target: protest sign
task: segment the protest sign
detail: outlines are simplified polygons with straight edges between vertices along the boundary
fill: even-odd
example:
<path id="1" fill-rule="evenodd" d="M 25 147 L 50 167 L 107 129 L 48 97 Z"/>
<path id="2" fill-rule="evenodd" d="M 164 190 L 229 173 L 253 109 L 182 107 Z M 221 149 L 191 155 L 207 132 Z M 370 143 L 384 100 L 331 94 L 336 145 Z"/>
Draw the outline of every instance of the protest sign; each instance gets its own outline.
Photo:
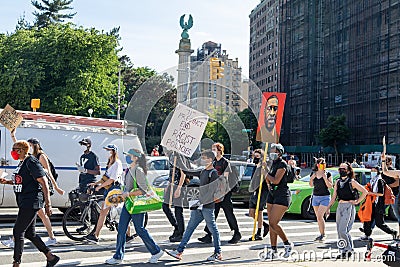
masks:
<path id="1" fill-rule="evenodd" d="M 187 157 L 191 157 L 196 149 L 200 142 L 208 120 L 208 116 L 198 111 L 186 106 L 182 104 L 178 104 L 175 109 L 174 113 L 166 130 L 161 142 L 161 145 L 169 150 L 177 152 Z"/>
<path id="2" fill-rule="evenodd" d="M 18 126 L 21 122 L 23 119 L 22 115 L 20 114 L 14 109 L 9 105 L 7 104 L 6 106 L 0 114 L 0 123 L 4 125 L 7 129 L 11 131 L 18 127 Z"/>

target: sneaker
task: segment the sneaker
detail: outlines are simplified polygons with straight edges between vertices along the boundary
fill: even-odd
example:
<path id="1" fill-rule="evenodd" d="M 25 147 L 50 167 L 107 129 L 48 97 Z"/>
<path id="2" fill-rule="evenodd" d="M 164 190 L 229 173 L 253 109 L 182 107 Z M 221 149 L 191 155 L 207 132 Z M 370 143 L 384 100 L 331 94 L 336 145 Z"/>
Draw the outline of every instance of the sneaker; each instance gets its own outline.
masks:
<path id="1" fill-rule="evenodd" d="M 179 235 L 175 236 L 169 238 L 170 242 L 180 242 L 182 239 L 182 235 Z"/>
<path id="2" fill-rule="evenodd" d="M 359 229 L 360 232 L 364 233 L 364 229 L 365 228 L 361 227 Z"/>
<path id="3" fill-rule="evenodd" d="M 169 239 L 172 243 L 171 239 L 172 239 L 177 236 L 181 235 L 178 229 L 176 228 L 175 228 L 172 235 L 168 237 L 170 238 Z"/>
<path id="4" fill-rule="evenodd" d="M 288 245 L 284 245 L 284 252 L 283 256 L 284 258 L 288 258 L 290 255 L 290 254 L 294 247 L 294 244 L 290 242 L 290 244 Z"/>
<path id="5" fill-rule="evenodd" d="M 88 229 L 88 227 L 86 224 L 81 227 L 76 229 L 76 232 L 80 234 L 84 234 L 87 229 Z"/>
<path id="6" fill-rule="evenodd" d="M 279 258 L 277 257 L 279 256 L 277 251 L 273 251 L 269 250 L 261 259 L 265 261 L 267 260 L 271 260 Z"/>
<path id="7" fill-rule="evenodd" d="M 241 239 L 242 236 L 241 236 L 240 232 L 235 232 L 231 240 L 227 241 L 229 242 L 227 243 L 234 244 L 238 243 Z"/>
<path id="8" fill-rule="evenodd" d="M 12 238 L 9 238 L 9 240 L 5 240 L 1 241 L 2 244 L 8 248 L 14 248 L 14 242 Z"/>
<path id="9" fill-rule="evenodd" d="M 205 243 L 212 243 L 212 239 L 211 235 L 207 235 L 209 234 L 205 235 L 204 237 L 198 238 L 199 241 Z"/>
<path id="10" fill-rule="evenodd" d="M 182 260 L 182 253 L 178 252 L 176 249 L 172 250 L 167 250 L 166 248 L 164 251 L 169 255 L 172 257 L 176 258 L 174 259 Z"/>
<path id="11" fill-rule="evenodd" d="M 221 261 L 222 259 L 222 254 L 220 253 L 215 253 L 213 254 L 207 258 L 207 261 Z"/>
<path id="12" fill-rule="evenodd" d="M 370 237 L 366 235 L 365 235 L 359 238 L 361 239 L 358 240 L 365 241 L 369 241 Z"/>
<path id="13" fill-rule="evenodd" d="M 263 237 L 267 236 L 267 235 L 269 232 L 269 225 L 266 223 L 262 224 L 264 225 L 263 236 Z"/>
<path id="14" fill-rule="evenodd" d="M 163 250 L 159 250 L 161 251 L 156 254 L 151 256 L 151 257 L 148 262 L 153 264 L 157 263 L 159 259 L 163 256 L 164 252 Z"/>
<path id="15" fill-rule="evenodd" d="M 89 242 L 96 244 L 100 243 L 99 242 L 99 239 L 98 238 L 93 235 L 95 234 L 90 234 L 86 236 L 85 235 L 84 239 Z"/>
<path id="16" fill-rule="evenodd" d="M 57 244 L 57 242 L 56 238 L 50 239 L 52 238 L 48 238 L 48 239 L 45 243 L 46 246 L 51 246 Z"/>
<path id="17" fill-rule="evenodd" d="M 325 241 L 326 237 L 326 235 L 321 235 L 317 237 L 314 239 L 314 241 L 321 242 Z"/>
<path id="18" fill-rule="evenodd" d="M 105 261 L 105 263 L 111 265 L 115 265 L 123 263 L 123 260 L 121 259 L 116 259 L 113 257 Z"/>
<path id="19" fill-rule="evenodd" d="M 126 243 L 129 243 L 133 241 L 135 239 L 133 238 L 135 237 L 126 235 Z"/>
<path id="20" fill-rule="evenodd" d="M 264 238 L 260 236 L 262 235 L 257 234 L 256 233 L 254 241 L 264 240 L 262 239 Z M 249 241 L 252 241 L 252 237 L 251 238 L 250 236 Z"/>
<path id="21" fill-rule="evenodd" d="M 61 259 L 57 256 L 53 254 L 54 257 L 53 260 L 47 261 L 47 263 L 46 267 L 51 267 L 55 266 L 59 261 Z"/>

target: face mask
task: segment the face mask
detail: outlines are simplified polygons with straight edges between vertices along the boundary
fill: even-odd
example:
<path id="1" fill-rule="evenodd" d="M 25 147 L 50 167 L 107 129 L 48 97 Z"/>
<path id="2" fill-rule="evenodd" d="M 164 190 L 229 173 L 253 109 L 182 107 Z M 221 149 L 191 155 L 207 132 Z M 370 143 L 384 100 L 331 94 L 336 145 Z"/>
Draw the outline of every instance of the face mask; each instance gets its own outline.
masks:
<path id="1" fill-rule="evenodd" d="M 126 159 L 127 164 L 130 164 L 134 161 L 132 160 L 130 155 L 126 155 L 125 159 Z"/>
<path id="2" fill-rule="evenodd" d="M 12 152 L 11 150 L 11 155 L 14 160 L 18 160 L 19 159 L 19 155 L 18 152 L 13 150 Z"/>
<path id="3" fill-rule="evenodd" d="M 217 152 L 213 150 L 212 152 L 213 152 L 215 158 L 217 156 Z"/>
<path id="4" fill-rule="evenodd" d="M 271 160 L 275 160 L 278 159 L 279 155 L 278 157 L 278 153 L 269 153 L 269 157 Z"/>
<path id="5" fill-rule="evenodd" d="M 201 166 L 207 166 L 209 163 L 205 160 L 201 159 L 200 162 Z"/>
<path id="6" fill-rule="evenodd" d="M 254 164 L 258 164 L 260 160 L 260 158 L 254 158 L 253 161 Z"/>
<path id="7" fill-rule="evenodd" d="M 341 177 L 346 177 L 347 175 L 347 171 L 345 170 L 340 170 L 339 173 Z"/>

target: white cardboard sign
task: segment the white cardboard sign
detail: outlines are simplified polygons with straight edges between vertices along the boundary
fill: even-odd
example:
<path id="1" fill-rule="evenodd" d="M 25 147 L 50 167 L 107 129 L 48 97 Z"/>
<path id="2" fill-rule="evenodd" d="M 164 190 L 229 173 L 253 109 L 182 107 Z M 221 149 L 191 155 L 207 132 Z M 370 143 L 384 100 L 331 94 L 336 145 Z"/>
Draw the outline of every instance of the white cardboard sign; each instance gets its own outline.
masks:
<path id="1" fill-rule="evenodd" d="M 187 157 L 191 157 L 196 149 L 200 142 L 208 120 L 208 116 L 205 114 L 186 106 L 182 104 L 178 104 L 176 107 L 169 124 L 162 139 L 161 144 L 162 146 L 167 148 L 168 150 L 175 151 Z"/>

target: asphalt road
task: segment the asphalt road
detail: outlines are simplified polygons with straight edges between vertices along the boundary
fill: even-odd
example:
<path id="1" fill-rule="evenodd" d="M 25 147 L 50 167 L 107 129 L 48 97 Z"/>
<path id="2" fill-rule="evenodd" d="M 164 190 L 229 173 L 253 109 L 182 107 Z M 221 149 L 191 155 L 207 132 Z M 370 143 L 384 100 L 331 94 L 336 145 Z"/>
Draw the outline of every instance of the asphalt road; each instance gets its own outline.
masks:
<path id="1" fill-rule="evenodd" d="M 221 237 L 224 260 L 216 264 L 224 266 L 249 266 L 253 265 L 268 266 L 319 266 L 322 260 L 324 265 L 333 266 L 362 266 L 385 266 L 378 257 L 383 251 L 377 248 L 373 255 L 373 261 L 369 263 L 364 262 L 364 254 L 366 250 L 366 243 L 361 241 L 355 241 L 356 257 L 349 261 L 337 261 L 330 258 L 337 255 L 337 243 L 336 224 L 332 219 L 327 222 L 327 240 L 323 243 L 316 243 L 312 240 L 318 235 L 317 222 L 310 220 L 304 220 L 298 216 L 285 216 L 281 224 L 288 236 L 290 241 L 294 242 L 295 248 L 289 261 L 278 260 L 273 262 L 260 261 L 260 254 L 269 243 L 269 235 L 263 241 L 247 241 L 252 232 L 253 222 L 247 215 L 247 210 L 243 205 L 235 206 L 235 213 L 237 217 L 242 235 L 242 241 L 234 245 L 226 243 L 232 236 L 222 210 L 217 222 Z M 83 242 L 76 242 L 67 238 L 62 231 L 60 218 L 62 214 L 58 213 L 53 221 L 53 225 L 58 243 L 51 249 L 62 258 L 58 266 L 105 266 L 104 261 L 112 256 L 115 248 L 116 232 L 111 232 L 107 230 L 102 231 L 99 245 L 94 245 Z M 155 266 L 191 266 L 212 264 L 205 260 L 213 251 L 212 244 L 201 244 L 196 238 L 203 236 L 204 221 L 195 232 L 184 253 L 183 260 L 179 262 L 165 254 Z M 162 211 L 155 211 L 150 213 L 147 229 L 162 249 L 171 249 L 176 247 L 178 243 L 169 243 L 168 236 L 172 233 L 172 229 Z M 133 243 L 127 244 L 125 262 L 122 266 L 130 266 L 134 264 L 140 264 L 137 266 L 148 266 L 147 260 L 150 256 L 140 239 L 136 238 Z M 26 242 L 22 266 L 45 266 L 45 257 L 33 247 L 31 243 Z M 8 222 L 0 221 L 0 234 L 2 240 L 8 239 L 12 232 L 13 221 L 16 213 L 16 209 L 1 209 L 0 218 L 9 217 Z M 0 245 L 0 266 L 11 266 L 13 250 Z M 373 235 L 374 239 L 386 242 L 390 241 L 390 236 L 375 228 Z M 362 235 L 358 229 L 362 224 L 356 221 L 351 232 L 355 240 Z M 42 224 L 38 223 L 37 232 L 47 241 L 47 234 Z M 185 209 L 185 223 L 189 217 L 189 211 Z M 397 227 L 395 222 L 389 222 L 390 227 Z M 279 250 L 283 250 L 282 243 L 279 243 Z M 315 256 L 308 256 L 314 252 Z"/>

